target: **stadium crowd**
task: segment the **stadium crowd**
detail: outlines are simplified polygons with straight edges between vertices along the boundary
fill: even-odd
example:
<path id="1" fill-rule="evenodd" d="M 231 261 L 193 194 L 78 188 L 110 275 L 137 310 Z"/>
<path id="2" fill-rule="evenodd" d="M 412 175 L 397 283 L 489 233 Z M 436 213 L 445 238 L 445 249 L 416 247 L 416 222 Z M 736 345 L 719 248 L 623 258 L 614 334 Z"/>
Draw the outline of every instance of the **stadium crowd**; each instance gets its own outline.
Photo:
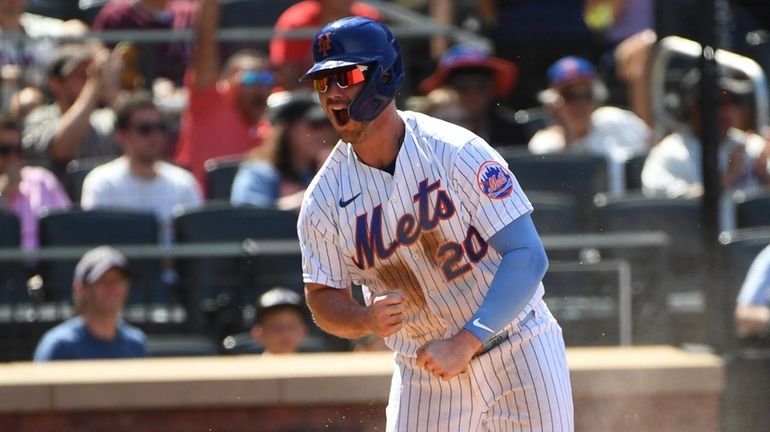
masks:
<path id="1" fill-rule="evenodd" d="M 311 63 L 310 39 L 290 33 L 354 14 L 398 24 L 397 18 L 366 3 L 349 0 L 254 1 L 221 3 L 216 0 L 108 0 L 84 10 L 66 9 L 64 1 L 0 0 L 0 210 L 17 216 L 21 231 L 17 245 L 31 251 L 42 244 L 38 218 L 56 211 L 131 210 L 156 214 L 159 242 L 166 246 L 182 240 L 175 220 L 180 214 L 211 207 L 252 207 L 296 212 L 303 192 L 338 139 L 312 89 L 297 80 Z M 693 29 L 654 18 L 674 13 L 688 2 L 643 0 L 393 1 L 388 3 L 467 30 L 492 42 L 490 48 L 445 37 L 406 40 L 407 84 L 398 96 L 399 108 L 421 111 L 468 128 L 510 157 L 557 154 L 598 156 L 606 167 L 604 186 L 594 191 L 612 196 L 691 199 L 702 195 L 698 85 L 701 77 L 693 62 L 673 71 L 666 107 L 679 123 L 657 138 L 649 93 L 651 59 L 658 41 L 669 34 L 693 35 Z M 721 228 L 742 228 L 733 199 L 770 191 L 770 133 L 754 122 L 757 91 L 747 76 L 723 70 L 719 79 L 720 164 L 723 194 Z M 317 329 L 308 330 L 307 313 L 291 293 L 302 293 L 301 283 L 267 297 L 257 295 L 279 284 L 270 283 L 239 299 L 240 304 L 200 304 L 201 309 L 218 311 L 220 319 L 234 306 L 237 316 L 210 333 L 233 352 L 298 350 L 330 347 L 319 341 L 301 342 L 307 333 L 320 337 Z M 748 2 L 733 1 L 734 44 L 725 48 L 766 61 L 744 42 L 746 34 L 769 24 Z M 192 38 L 171 38 L 161 43 L 94 39 L 91 32 L 122 31 L 138 35 L 144 30 L 191 31 Z M 268 41 L 218 42 L 217 33 L 223 26 L 238 27 L 273 25 L 274 37 Z M 162 277 L 180 303 L 191 302 L 185 292 L 183 269 L 164 261 Z M 78 293 L 99 282 L 79 274 L 74 285 Z M 56 357 L 50 339 L 39 348 L 37 359 Z M 127 264 L 115 257 L 117 272 L 100 272 L 122 280 Z M 26 263 L 22 280 L 41 272 L 40 263 Z M 578 222 L 576 231 L 596 231 L 599 227 Z M 88 320 L 74 319 L 65 325 L 88 326 Z M 526 190 L 538 191 L 521 179 Z M 537 202 L 533 219 L 538 222 Z"/>

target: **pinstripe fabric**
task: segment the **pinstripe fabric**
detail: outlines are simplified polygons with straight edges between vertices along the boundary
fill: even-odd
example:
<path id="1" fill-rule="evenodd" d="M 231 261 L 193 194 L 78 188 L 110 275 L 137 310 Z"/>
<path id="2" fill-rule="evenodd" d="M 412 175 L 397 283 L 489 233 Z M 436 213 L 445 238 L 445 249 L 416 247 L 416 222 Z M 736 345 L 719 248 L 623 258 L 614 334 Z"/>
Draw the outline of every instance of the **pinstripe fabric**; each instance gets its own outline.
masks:
<path id="1" fill-rule="evenodd" d="M 303 258 L 303 280 L 342 289 L 353 283 L 363 285 L 366 304 L 375 296 L 398 288 L 408 296 L 403 329 L 385 340 L 397 354 L 397 365 L 388 413 L 390 431 L 454 430 L 477 431 L 482 420 L 500 430 L 504 419 L 525 420 L 527 424 L 549 424 L 554 407 L 571 420 L 564 397 L 569 398 L 569 387 L 560 332 L 555 322 L 545 331 L 538 325 L 499 346 L 516 345 L 520 353 L 502 355 L 495 349 L 473 361 L 477 364 L 488 363 L 484 368 L 475 367 L 456 382 L 445 383 L 412 366 L 416 350 L 428 341 L 448 337 L 460 330 L 481 305 L 501 259 L 485 240 L 521 215 L 532 211 L 532 206 L 502 157 L 480 138 L 463 128 L 417 113 L 399 112 L 406 125 L 405 139 L 399 151 L 393 175 L 361 163 L 350 145 L 339 142 L 305 193 L 298 226 Z M 543 311 L 543 284 L 508 328 L 526 319 L 530 310 Z M 565 419 L 564 428 L 543 430 L 570 430 Z"/>

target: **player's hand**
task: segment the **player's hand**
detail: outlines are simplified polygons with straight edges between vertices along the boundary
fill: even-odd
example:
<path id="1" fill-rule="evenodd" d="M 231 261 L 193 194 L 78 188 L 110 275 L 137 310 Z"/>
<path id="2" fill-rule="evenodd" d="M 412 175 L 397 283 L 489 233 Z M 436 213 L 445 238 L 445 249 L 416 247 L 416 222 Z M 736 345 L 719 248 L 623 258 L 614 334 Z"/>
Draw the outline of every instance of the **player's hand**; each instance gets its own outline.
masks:
<path id="1" fill-rule="evenodd" d="M 402 328 L 405 308 L 404 304 L 407 298 L 403 292 L 397 290 L 388 292 L 382 295 L 375 297 L 368 309 L 369 315 L 369 326 L 371 331 L 379 336 L 384 337 L 394 334 Z"/>
<path id="2" fill-rule="evenodd" d="M 475 353 L 481 348 L 482 344 L 473 334 L 463 329 L 449 339 L 437 340 L 432 341 L 424 345 L 417 350 L 417 365 L 432 374 L 446 381 L 452 379 L 460 373 L 464 371 Z"/>

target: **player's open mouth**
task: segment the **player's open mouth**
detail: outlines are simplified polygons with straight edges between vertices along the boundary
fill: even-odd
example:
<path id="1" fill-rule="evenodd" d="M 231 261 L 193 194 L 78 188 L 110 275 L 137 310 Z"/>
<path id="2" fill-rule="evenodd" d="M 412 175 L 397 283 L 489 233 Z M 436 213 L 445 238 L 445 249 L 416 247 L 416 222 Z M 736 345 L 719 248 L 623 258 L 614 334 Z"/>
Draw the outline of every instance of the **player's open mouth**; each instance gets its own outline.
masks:
<path id="1" fill-rule="evenodd" d="M 335 123 L 339 126 L 343 127 L 350 121 L 350 117 L 347 108 L 332 108 L 331 110 L 335 120 Z"/>

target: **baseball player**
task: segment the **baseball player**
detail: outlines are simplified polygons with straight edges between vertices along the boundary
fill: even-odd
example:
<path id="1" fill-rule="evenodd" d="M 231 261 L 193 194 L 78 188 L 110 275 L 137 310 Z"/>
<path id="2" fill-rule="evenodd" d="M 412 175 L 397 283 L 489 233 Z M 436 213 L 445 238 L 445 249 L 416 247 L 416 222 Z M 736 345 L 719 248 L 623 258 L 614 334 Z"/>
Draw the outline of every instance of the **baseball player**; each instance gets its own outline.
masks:
<path id="1" fill-rule="evenodd" d="M 380 23 L 359 17 L 341 19 L 322 28 L 313 41 L 313 65 L 301 79 L 312 80 L 323 107 L 341 139 L 305 193 L 298 224 L 307 301 L 319 326 L 332 334 L 353 339 L 373 333 L 386 337 L 386 344 L 395 351 L 395 367 L 387 411 L 387 431 L 573 431 L 573 413 L 570 384 L 561 330 L 543 302 L 542 280 L 548 261 L 529 214 L 533 208 L 504 161 L 485 141 L 461 127 L 417 113 L 397 110 L 393 98 L 405 79 L 399 48 L 389 29 Z M 351 283 L 363 286 L 366 306 L 358 304 L 351 295 Z"/>

